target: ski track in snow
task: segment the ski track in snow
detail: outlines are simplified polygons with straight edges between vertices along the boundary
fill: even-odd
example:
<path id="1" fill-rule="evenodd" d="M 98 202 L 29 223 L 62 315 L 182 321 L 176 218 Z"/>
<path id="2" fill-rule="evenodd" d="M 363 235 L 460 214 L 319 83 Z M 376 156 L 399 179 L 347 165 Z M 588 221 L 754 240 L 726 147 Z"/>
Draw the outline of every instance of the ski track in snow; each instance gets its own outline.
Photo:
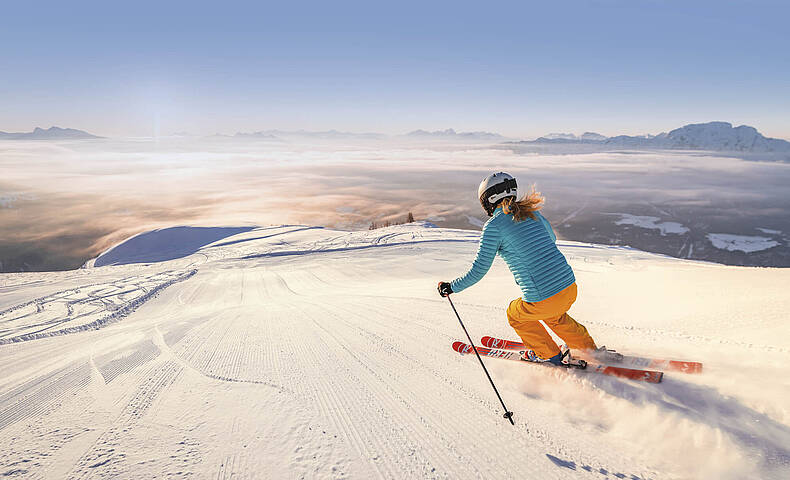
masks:
<path id="1" fill-rule="evenodd" d="M 16 305 L 0 312 L 0 344 L 25 341 L 98 328 L 124 317 L 162 290 L 176 282 L 185 280 L 197 271 L 193 270 L 185 272 L 165 272 L 141 278 L 137 277 L 125 278 L 110 285 L 88 285 L 59 292 Z"/>
<path id="2" fill-rule="evenodd" d="M 790 354 L 785 316 L 790 301 L 780 288 L 789 280 L 786 270 L 730 267 L 672 259 L 628 249 L 560 242 L 579 279 L 581 296 L 573 311 L 598 340 L 630 353 L 672 356 L 705 361 L 705 373 L 696 377 L 667 372 L 663 384 L 654 385 L 487 359 L 488 367 L 517 423 L 510 427 L 474 356 L 459 356 L 449 346 L 464 337 L 446 301 L 435 295 L 435 281 L 463 273 L 476 251 L 477 232 L 432 228 L 417 224 L 363 232 L 344 232 L 296 226 L 266 227 L 238 234 L 166 262 L 109 266 L 56 274 L 32 273 L 0 279 L 5 296 L 0 299 L 0 476 L 11 478 L 393 478 L 506 478 L 515 477 L 616 479 L 787 477 L 790 473 L 790 410 L 784 401 L 789 386 L 781 368 Z M 477 287 L 456 296 L 456 306 L 476 341 L 484 334 L 513 338 L 503 310 L 518 291 L 500 261 Z M 668 308 L 645 307 L 656 297 L 668 298 L 686 295 Z M 759 356 L 768 354 L 775 363 L 766 365 Z M 770 338 L 754 335 L 760 329 L 771 332 Z M 726 318 L 734 307 L 747 311 Z"/>

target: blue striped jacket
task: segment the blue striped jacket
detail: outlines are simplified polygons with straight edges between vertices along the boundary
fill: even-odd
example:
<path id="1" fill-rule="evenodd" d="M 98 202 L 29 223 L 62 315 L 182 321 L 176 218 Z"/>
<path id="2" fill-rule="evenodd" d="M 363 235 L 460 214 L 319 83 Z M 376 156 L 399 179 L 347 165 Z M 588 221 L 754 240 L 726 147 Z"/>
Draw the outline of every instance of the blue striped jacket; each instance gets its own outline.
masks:
<path id="1" fill-rule="evenodd" d="M 451 282 L 452 292 L 459 292 L 475 284 L 488 272 L 497 253 L 503 258 L 521 289 L 523 294 L 523 299 L 528 302 L 538 302 L 546 299 L 575 283 L 574 273 L 563 255 L 556 246 L 556 237 L 549 223 L 539 212 L 535 212 L 536 221 L 529 218 L 516 223 L 512 216 L 507 214 L 499 207 L 484 225 L 476 257 L 471 268 L 467 273 Z"/>

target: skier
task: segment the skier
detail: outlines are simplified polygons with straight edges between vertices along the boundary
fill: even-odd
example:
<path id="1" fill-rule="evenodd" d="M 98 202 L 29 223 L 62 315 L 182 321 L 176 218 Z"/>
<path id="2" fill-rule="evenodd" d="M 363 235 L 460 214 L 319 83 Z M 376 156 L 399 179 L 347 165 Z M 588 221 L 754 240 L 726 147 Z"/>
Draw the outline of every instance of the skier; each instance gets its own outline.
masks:
<path id="1" fill-rule="evenodd" d="M 484 210 L 491 217 L 484 225 L 476 257 L 471 268 L 467 273 L 451 282 L 439 282 L 438 289 L 441 297 L 460 292 L 476 283 L 488 272 L 497 253 L 504 259 L 524 295 L 512 301 L 507 308 L 507 319 L 527 347 L 524 360 L 562 365 L 564 355 L 539 321 L 543 320 L 548 327 L 564 340 L 570 349 L 597 350 L 596 345 L 585 327 L 574 320 L 567 312 L 577 298 L 577 288 L 573 271 L 556 245 L 556 237 L 549 223 L 538 211 L 545 200 L 535 189 L 518 202 L 516 179 L 504 172 L 488 175 L 479 186 L 478 197 Z"/>

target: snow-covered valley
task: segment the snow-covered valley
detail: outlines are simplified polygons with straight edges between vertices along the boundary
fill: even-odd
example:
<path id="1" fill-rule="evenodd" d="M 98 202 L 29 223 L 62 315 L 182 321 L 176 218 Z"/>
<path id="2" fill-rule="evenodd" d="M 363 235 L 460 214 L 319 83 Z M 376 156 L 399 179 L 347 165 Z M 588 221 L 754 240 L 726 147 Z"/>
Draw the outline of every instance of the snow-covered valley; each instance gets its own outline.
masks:
<path id="1" fill-rule="evenodd" d="M 488 359 L 486 363 L 517 423 L 514 428 L 502 418 L 499 405 L 474 357 L 454 353 L 449 345 L 464 336 L 446 300 L 436 295 L 435 283 L 464 273 L 477 247 L 478 232 L 438 228 L 420 222 L 370 231 L 350 232 L 295 225 L 254 228 L 162 230 L 130 239 L 82 269 L 64 272 L 0 274 L 0 475 L 9 478 L 646 478 L 788 478 L 790 474 L 790 382 L 785 372 L 790 356 L 789 269 L 734 267 L 680 260 L 621 247 L 559 242 L 576 273 L 581 294 L 571 313 L 590 330 L 597 342 L 628 353 L 702 361 L 706 368 L 700 376 L 668 372 L 657 385 Z M 476 287 L 452 297 L 471 334 L 515 338 L 504 315 L 506 304 L 520 293 L 505 265 L 498 259 L 489 275 Z"/>

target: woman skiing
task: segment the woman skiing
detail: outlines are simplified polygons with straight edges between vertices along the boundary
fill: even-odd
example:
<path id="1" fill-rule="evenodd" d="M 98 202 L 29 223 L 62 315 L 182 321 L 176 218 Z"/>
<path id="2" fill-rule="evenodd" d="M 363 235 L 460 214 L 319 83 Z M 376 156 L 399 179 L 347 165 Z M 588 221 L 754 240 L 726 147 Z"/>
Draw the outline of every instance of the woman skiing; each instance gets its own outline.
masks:
<path id="1" fill-rule="evenodd" d="M 538 211 L 545 199 L 534 190 L 518 202 L 516 180 L 505 172 L 490 174 L 480 184 L 478 194 L 482 207 L 491 218 L 484 225 L 476 257 L 471 268 L 467 273 L 451 282 L 439 282 L 438 290 L 442 297 L 460 292 L 476 283 L 488 272 L 496 255 L 500 255 L 505 261 L 524 295 L 510 302 L 507 312 L 509 322 L 526 346 L 525 360 L 551 363 L 559 365 L 563 362 L 563 353 L 540 322 L 540 319 L 572 349 L 595 350 L 596 345 L 584 326 L 575 321 L 567 312 L 577 298 L 577 288 L 573 271 L 556 245 L 556 237 L 549 223 Z"/>

